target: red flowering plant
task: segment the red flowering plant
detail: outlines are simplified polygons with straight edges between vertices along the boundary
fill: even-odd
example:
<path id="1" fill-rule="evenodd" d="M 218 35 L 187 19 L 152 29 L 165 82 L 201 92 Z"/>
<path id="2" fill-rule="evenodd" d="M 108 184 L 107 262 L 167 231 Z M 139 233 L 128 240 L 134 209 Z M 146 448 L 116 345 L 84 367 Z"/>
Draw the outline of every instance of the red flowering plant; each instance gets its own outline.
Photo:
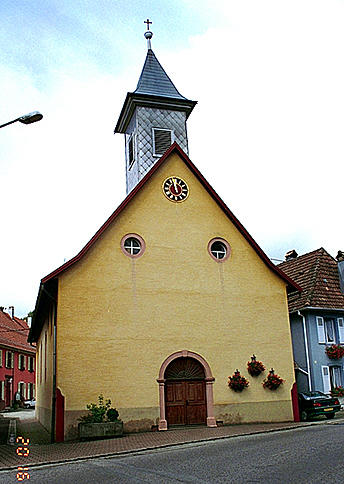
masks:
<path id="1" fill-rule="evenodd" d="M 257 376 L 265 370 L 265 367 L 262 362 L 257 360 L 255 355 L 253 355 L 250 362 L 247 362 L 247 369 L 251 376 Z"/>
<path id="2" fill-rule="evenodd" d="M 272 367 L 267 377 L 263 382 L 263 387 L 272 390 L 276 390 L 284 381 L 280 376 L 274 373 L 274 369 Z"/>
<path id="3" fill-rule="evenodd" d="M 245 388 L 249 386 L 249 382 L 245 377 L 241 376 L 240 371 L 237 369 L 232 376 L 229 376 L 228 386 L 233 390 L 237 392 L 241 392 Z"/>
<path id="4" fill-rule="evenodd" d="M 344 355 L 344 347 L 339 345 L 333 344 L 331 346 L 327 346 L 325 350 L 325 351 L 327 355 L 330 359 L 339 359 L 343 357 Z"/>
<path id="5" fill-rule="evenodd" d="M 337 386 L 331 390 L 331 395 L 334 397 L 344 397 L 344 388 L 341 386 Z"/>

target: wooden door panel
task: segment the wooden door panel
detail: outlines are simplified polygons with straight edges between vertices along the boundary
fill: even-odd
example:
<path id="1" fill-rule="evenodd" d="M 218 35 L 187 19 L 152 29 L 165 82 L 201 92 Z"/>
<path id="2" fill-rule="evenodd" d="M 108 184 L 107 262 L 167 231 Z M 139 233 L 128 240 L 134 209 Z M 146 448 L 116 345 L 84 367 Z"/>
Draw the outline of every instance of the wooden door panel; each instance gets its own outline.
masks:
<path id="1" fill-rule="evenodd" d="M 186 411 L 185 384 L 182 380 L 181 382 L 167 382 L 165 386 L 166 388 L 165 398 L 166 404 L 166 418 L 170 426 L 171 425 L 184 425 L 186 422 Z"/>
<path id="2" fill-rule="evenodd" d="M 188 425 L 197 424 L 202 424 L 206 423 L 206 408 L 204 404 L 202 405 L 203 404 L 199 405 L 188 405 L 186 408 L 187 415 L 186 416 L 186 422 Z"/>
<path id="3" fill-rule="evenodd" d="M 198 381 L 194 382 L 186 382 L 186 424 L 202 424 L 206 422 L 206 406 L 205 389 L 205 385 L 204 381 Z"/>
<path id="4" fill-rule="evenodd" d="M 172 406 L 166 407 L 166 418 L 169 425 L 185 425 L 186 421 L 185 416 L 185 409 L 184 405 L 180 405 L 176 406 Z"/>
<path id="5" fill-rule="evenodd" d="M 200 403 L 205 403 L 205 389 L 204 382 L 202 381 L 191 382 L 187 382 L 187 389 L 186 394 L 187 392 L 186 398 L 189 402 Z"/>

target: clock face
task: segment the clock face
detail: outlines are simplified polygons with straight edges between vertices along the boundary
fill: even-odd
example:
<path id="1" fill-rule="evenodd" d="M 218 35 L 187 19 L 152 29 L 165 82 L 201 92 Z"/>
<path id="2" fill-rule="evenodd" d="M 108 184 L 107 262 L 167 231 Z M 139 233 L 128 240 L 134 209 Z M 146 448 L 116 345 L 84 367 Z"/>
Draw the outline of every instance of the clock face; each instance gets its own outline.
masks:
<path id="1" fill-rule="evenodd" d="M 177 176 L 171 176 L 165 180 L 163 184 L 163 191 L 165 195 L 170 201 L 177 202 L 182 202 L 187 198 L 189 194 L 189 190 L 188 186 L 185 181 Z"/>

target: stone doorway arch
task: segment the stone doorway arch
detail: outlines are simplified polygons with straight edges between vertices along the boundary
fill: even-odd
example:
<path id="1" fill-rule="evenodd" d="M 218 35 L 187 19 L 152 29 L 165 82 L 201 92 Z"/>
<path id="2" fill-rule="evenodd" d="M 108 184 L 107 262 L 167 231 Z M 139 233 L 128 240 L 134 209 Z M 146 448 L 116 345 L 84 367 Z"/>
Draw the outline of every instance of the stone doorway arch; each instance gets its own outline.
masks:
<path id="1" fill-rule="evenodd" d="M 176 359 L 181 358 L 192 358 L 198 361 L 203 366 L 205 377 L 204 379 L 206 387 L 206 422 L 208 427 L 217 427 L 214 415 L 213 390 L 213 384 L 215 379 L 212 375 L 211 369 L 205 359 L 201 355 L 187 350 L 183 350 L 174 353 L 167 357 L 162 364 L 159 372 L 159 376 L 157 380 L 159 384 L 159 405 L 160 409 L 159 430 L 167 430 L 168 424 L 166 417 L 165 387 L 166 382 L 165 375 L 165 371 L 170 363 Z"/>

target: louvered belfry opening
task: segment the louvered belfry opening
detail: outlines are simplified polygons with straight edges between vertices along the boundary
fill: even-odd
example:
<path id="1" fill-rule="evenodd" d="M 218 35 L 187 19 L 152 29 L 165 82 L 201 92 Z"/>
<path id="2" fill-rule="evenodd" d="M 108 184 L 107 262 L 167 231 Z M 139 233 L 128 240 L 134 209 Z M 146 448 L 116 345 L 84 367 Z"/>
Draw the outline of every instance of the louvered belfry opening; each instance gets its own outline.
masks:
<path id="1" fill-rule="evenodd" d="M 203 366 L 196 360 L 192 358 L 187 357 L 185 358 L 179 358 L 171 362 L 167 368 L 165 372 L 165 380 L 202 380 L 205 378 L 205 374 Z"/>
<path id="2" fill-rule="evenodd" d="M 153 128 L 154 146 L 154 155 L 158 155 L 162 156 L 169 147 L 171 146 L 172 142 L 172 134 L 171 130 Z"/>

